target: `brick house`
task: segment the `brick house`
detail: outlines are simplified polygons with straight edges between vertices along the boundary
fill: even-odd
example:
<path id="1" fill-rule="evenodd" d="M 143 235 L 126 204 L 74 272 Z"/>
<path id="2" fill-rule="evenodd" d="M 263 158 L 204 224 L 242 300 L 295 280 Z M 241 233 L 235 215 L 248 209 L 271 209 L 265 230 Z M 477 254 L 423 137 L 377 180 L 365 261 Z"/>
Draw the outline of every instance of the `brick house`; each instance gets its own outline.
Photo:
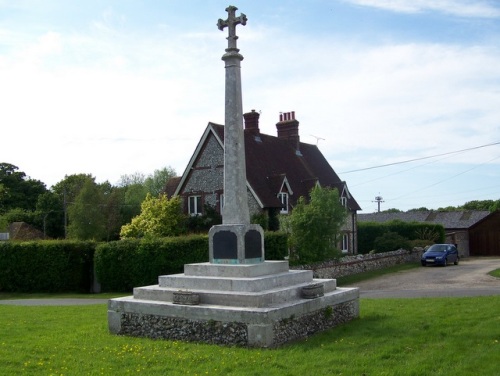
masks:
<path id="1" fill-rule="evenodd" d="M 277 126 L 277 137 L 260 133 L 259 124 L 259 114 L 253 110 L 244 114 L 245 126 L 244 131 L 248 203 L 251 216 L 262 213 L 270 217 L 280 214 L 286 215 L 291 212 L 300 196 L 307 197 L 311 189 L 317 184 L 324 187 L 337 188 L 343 203 L 348 210 L 349 216 L 343 229 L 342 250 L 346 253 L 357 253 L 357 211 L 361 209 L 348 190 L 346 182 L 341 180 L 329 164 L 316 145 L 300 142 L 299 123 L 295 118 L 295 112 L 281 114 Z M 205 204 L 209 204 L 219 212 L 223 204 L 224 126 L 209 122 L 182 176 L 171 179 L 167 184 L 165 191 L 169 197 L 176 195 L 182 196 L 185 213 L 192 215 L 201 215 Z"/>
<path id="2" fill-rule="evenodd" d="M 448 212 L 442 211 L 411 211 L 409 212 L 387 213 L 383 212 L 379 213 L 359 214 L 358 217 L 359 222 L 377 222 L 381 223 L 396 220 L 407 222 L 420 222 L 437 224 L 441 224 L 445 229 L 446 238 L 445 243 L 457 244 L 459 253 L 462 257 L 473 256 L 487 256 L 500 255 L 500 210 L 492 213 L 488 211 L 454 211 Z"/>

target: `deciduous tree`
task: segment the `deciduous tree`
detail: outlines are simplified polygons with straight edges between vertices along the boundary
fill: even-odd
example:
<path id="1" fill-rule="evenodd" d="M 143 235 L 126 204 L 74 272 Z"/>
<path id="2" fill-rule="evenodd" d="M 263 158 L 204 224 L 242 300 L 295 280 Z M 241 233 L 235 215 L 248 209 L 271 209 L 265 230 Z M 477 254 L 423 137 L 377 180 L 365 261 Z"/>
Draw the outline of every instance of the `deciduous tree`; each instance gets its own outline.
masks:
<path id="1" fill-rule="evenodd" d="M 132 219 L 131 223 L 123 226 L 120 233 L 122 238 L 136 238 L 148 236 L 159 237 L 177 236 L 185 233 L 185 226 L 186 218 L 182 211 L 180 198 L 178 196 L 169 199 L 164 195 L 154 198 L 149 192 L 141 206 L 141 213 Z"/>
<path id="2" fill-rule="evenodd" d="M 40 181 L 29 178 L 24 172 L 20 171 L 18 167 L 8 163 L 0 163 L 0 213 L 4 213 L 12 209 L 21 209 L 31 211 L 35 210 L 37 200 L 39 195 L 43 193 L 47 190 L 45 184 Z"/>
<path id="3" fill-rule="evenodd" d="M 81 240 L 104 240 L 106 237 L 106 221 L 104 209 L 105 203 L 103 192 L 92 179 L 87 179 L 80 190 L 74 201 L 68 208 L 69 225 L 68 226 L 68 237 Z"/>
<path id="4" fill-rule="evenodd" d="M 298 258 L 301 263 L 307 263 L 323 261 L 327 259 L 335 257 L 338 253 L 337 243 L 339 238 L 340 230 L 346 219 L 347 213 L 346 208 L 340 203 L 338 190 L 316 186 L 310 193 L 310 198 L 308 202 L 302 196 L 298 201 L 290 216 L 291 244 L 293 251 L 293 256 Z"/>

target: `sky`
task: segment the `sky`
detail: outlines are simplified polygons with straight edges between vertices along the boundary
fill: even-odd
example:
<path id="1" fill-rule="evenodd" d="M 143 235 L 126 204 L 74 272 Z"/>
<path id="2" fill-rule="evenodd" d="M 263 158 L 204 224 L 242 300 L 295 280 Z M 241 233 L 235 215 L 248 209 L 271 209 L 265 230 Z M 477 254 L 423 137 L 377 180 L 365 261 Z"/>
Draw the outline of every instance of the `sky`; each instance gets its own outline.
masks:
<path id="1" fill-rule="evenodd" d="M 376 196 L 382 197 L 381 210 L 457 206 L 473 200 L 500 200 L 500 1 L 492 0 L 241 0 L 234 4 L 248 19 L 246 26 L 237 26 L 238 47 L 244 58 L 241 67 L 244 112 L 260 111 L 260 132 L 275 135 L 280 112 L 295 111 L 302 142 L 316 144 L 366 213 L 377 211 Z M 226 19 L 229 2 L 216 0 L 73 0 L 0 0 L 0 162 L 13 164 L 30 177 L 44 182 L 49 188 L 70 174 L 90 173 L 100 182 L 118 183 L 121 176 L 138 172 L 148 175 L 169 165 L 182 175 L 208 122 L 224 124 L 224 63 L 221 58 L 227 45 L 227 30 L 221 31 L 216 26 L 218 18 Z"/>

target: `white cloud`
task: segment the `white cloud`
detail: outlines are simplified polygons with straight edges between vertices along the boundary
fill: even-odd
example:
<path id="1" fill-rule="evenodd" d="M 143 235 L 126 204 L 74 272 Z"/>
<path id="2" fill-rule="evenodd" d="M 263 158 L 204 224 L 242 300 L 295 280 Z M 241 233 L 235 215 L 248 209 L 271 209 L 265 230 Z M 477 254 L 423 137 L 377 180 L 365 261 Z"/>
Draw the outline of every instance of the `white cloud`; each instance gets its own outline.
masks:
<path id="1" fill-rule="evenodd" d="M 500 17 L 500 8 L 491 2 L 482 0 L 343 0 L 358 5 L 384 9 L 396 12 L 411 13 L 415 13 L 427 11 L 436 11 L 461 17 L 496 18 Z"/>
<path id="2" fill-rule="evenodd" d="M 260 53 L 260 62 L 253 63 L 250 69 L 257 70 L 263 79 L 246 92 L 246 102 L 264 112 L 261 118 L 269 133 L 275 133 L 274 124 L 278 119 L 278 111 L 295 110 L 300 121 L 303 141 L 316 143 L 311 134 L 327 139 L 319 145 L 330 156 L 348 152 L 370 150 L 375 154 L 387 155 L 392 161 L 417 154 L 437 154 L 439 149 L 455 150 L 488 143 L 497 135 L 500 110 L 495 104 L 500 102 L 497 84 L 500 80 L 500 50 L 493 47 L 468 47 L 438 44 L 397 44 L 377 46 L 352 45 L 348 47 L 332 40 L 306 44 L 295 40 L 288 43 L 301 45 L 301 58 L 299 63 L 292 58 L 293 52 L 284 51 L 274 58 L 273 66 L 289 72 L 289 77 L 277 76 L 274 80 L 273 68 L 265 64 L 273 56 Z M 343 162 L 363 167 L 371 164 L 361 153 L 358 159 Z M 329 50 L 319 47 L 324 45 L 335 46 Z M 273 108 L 265 107 L 272 102 Z M 385 163 L 380 159 L 377 164 Z M 321 50 L 321 59 L 317 58 Z"/>
<path id="3" fill-rule="evenodd" d="M 16 164 L 26 173 L 51 185 L 71 173 L 92 173 L 100 181 L 108 179 L 114 184 L 121 175 L 140 171 L 147 174 L 169 164 L 182 173 L 208 121 L 223 123 L 224 117 L 224 62 L 220 59 L 227 44 L 221 32 L 187 31 L 181 34 L 168 25 L 131 30 L 127 28 L 127 17 L 106 10 L 95 22 L 89 21 L 87 29 L 37 28 L 28 32 L 0 29 L 6 41 L 0 55 L 0 120 L 4 142 L 0 151 L 0 160 Z M 500 99 L 500 50 L 495 43 L 479 46 L 437 43 L 408 43 L 393 41 L 377 45 L 351 40 L 351 30 L 343 34 L 297 34 L 292 30 L 250 23 L 239 32 L 238 44 L 244 57 L 242 68 L 244 110 L 261 110 L 261 131 L 274 135 L 279 112 L 296 111 L 302 142 L 317 143 L 313 135 L 326 139 L 319 142 L 320 148 L 337 172 L 377 165 L 490 143 L 499 139 Z M 370 198 L 380 192 L 388 200 L 408 190 L 400 184 L 411 184 L 415 189 L 435 171 L 437 181 L 451 175 L 452 163 L 459 162 L 481 166 L 472 171 L 492 187 L 498 173 L 480 169 L 483 163 L 499 165 L 498 147 L 458 155 L 438 161 L 423 161 L 418 165 L 429 167 L 426 178 L 410 182 L 420 169 L 408 170 L 403 183 L 398 169 L 343 175 L 359 202 L 366 198 L 361 189 L 368 187 Z M 466 2 L 377 1 L 378 4 L 416 11 L 430 10 L 432 6 L 450 9 Z M 465 171 L 469 166 L 453 167 L 454 171 Z M 475 2 L 485 9 L 488 2 Z M 424 190 L 430 196 L 438 193 Z M 365 0 L 364 5 L 376 4 Z M 383 185 L 390 181 L 390 189 Z M 409 207 L 425 206 L 417 203 Z"/>

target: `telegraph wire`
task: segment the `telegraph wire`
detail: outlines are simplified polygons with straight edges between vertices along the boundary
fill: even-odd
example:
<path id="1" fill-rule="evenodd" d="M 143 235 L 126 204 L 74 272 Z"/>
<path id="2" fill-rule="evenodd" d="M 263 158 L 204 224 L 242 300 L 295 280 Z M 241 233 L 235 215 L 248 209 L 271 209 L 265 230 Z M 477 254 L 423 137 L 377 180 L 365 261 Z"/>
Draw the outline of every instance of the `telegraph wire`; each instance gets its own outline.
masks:
<path id="1" fill-rule="evenodd" d="M 416 161 L 428 159 L 443 156 L 460 153 L 464 152 L 478 149 L 498 145 L 500 145 L 500 141 L 492 143 L 483 145 L 455 151 L 428 156 L 416 158 L 408 160 L 396 162 L 380 165 L 368 167 L 360 169 L 352 170 L 343 172 L 339 172 L 339 174 L 344 174 L 363 171 L 380 168 L 396 165 L 408 163 Z"/>
<path id="2" fill-rule="evenodd" d="M 500 158 L 500 156 L 491 159 L 487 161 L 474 166 L 466 170 L 460 172 L 452 176 L 446 178 L 439 181 L 417 190 L 391 199 L 386 201 L 394 201 L 404 197 L 410 196 L 415 193 L 417 193 L 437 185 L 464 174 L 478 167 L 495 160 Z"/>

